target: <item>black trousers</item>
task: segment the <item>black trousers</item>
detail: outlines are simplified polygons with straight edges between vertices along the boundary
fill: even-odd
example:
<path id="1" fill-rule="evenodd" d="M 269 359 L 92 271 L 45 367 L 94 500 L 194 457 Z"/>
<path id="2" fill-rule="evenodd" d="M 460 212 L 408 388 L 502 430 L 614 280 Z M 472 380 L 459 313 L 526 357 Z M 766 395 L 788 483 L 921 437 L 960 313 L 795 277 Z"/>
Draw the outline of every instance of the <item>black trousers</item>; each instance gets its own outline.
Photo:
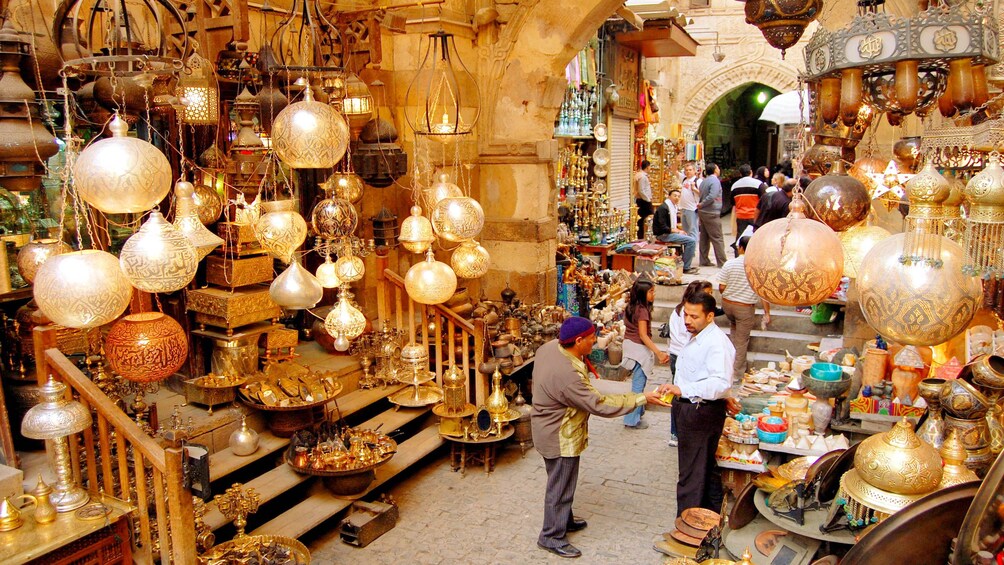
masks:
<path id="1" fill-rule="evenodd" d="M 654 211 L 652 203 L 641 198 L 636 198 L 635 200 L 638 210 L 637 233 L 637 239 L 645 239 L 645 222 L 647 217 L 652 215 Z"/>
<path id="2" fill-rule="evenodd" d="M 572 507 L 576 486 L 579 468 L 580 457 L 544 458 L 547 477 L 544 510 L 544 517 L 543 526 L 538 541 L 540 545 L 553 548 L 562 547 L 570 542 L 566 539 L 567 527 L 572 519 Z"/>
<path id="3" fill-rule="evenodd" d="M 726 404 L 724 400 L 694 404 L 677 399 L 672 406 L 672 418 L 677 430 L 678 440 L 679 478 L 677 486 L 677 517 L 688 508 L 701 507 L 720 512 L 724 493 L 721 481 L 721 476 L 715 460 L 715 454 L 726 417 Z"/>

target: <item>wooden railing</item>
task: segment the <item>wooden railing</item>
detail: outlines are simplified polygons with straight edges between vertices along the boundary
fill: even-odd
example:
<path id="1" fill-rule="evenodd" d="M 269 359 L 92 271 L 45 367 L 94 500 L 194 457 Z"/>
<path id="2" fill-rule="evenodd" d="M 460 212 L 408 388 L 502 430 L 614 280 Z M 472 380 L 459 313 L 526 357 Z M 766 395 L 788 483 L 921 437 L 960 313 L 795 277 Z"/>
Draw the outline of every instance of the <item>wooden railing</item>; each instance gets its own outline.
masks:
<path id="1" fill-rule="evenodd" d="M 432 348 L 435 353 L 430 355 L 438 383 L 442 385 L 442 375 L 451 363 L 456 363 L 465 375 L 471 376 L 473 368 L 474 381 L 472 401 L 478 406 L 483 404 L 488 395 L 489 384 L 486 376 L 477 371 L 484 359 L 486 340 L 485 328 L 482 322 L 466 320 L 448 308 L 441 305 L 425 305 L 413 301 L 406 292 L 403 279 L 396 273 L 387 268 L 387 257 L 376 256 L 378 287 L 377 291 L 378 322 L 403 330 L 410 340 L 422 344 L 428 349 Z"/>
<path id="2" fill-rule="evenodd" d="M 147 434 L 56 348 L 56 335 L 53 327 L 39 327 L 34 330 L 37 370 L 40 383 L 51 376 L 67 385 L 67 395 L 73 396 L 92 411 L 96 425 L 68 438 L 74 479 L 90 491 L 103 493 L 129 502 L 135 506 L 139 527 L 134 556 L 138 563 L 152 563 L 159 558 L 161 564 L 192 565 L 196 564 L 195 531 L 192 493 L 184 486 L 183 463 L 183 449 L 179 447 L 163 447 Z M 159 539 L 159 555 L 154 554 L 154 528 Z M 155 525 L 151 517 L 150 507 L 154 509 Z M 82 464 L 80 449 L 84 451 Z"/>

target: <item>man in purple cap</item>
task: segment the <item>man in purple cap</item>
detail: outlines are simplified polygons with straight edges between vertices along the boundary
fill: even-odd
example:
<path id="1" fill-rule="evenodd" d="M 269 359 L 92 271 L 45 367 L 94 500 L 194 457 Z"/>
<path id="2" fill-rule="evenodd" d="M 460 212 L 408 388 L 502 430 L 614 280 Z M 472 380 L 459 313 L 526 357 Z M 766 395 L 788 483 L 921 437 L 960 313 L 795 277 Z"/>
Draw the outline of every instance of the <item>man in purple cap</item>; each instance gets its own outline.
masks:
<path id="1" fill-rule="evenodd" d="M 545 343 L 536 351 L 533 372 L 533 409 L 531 422 L 534 445 L 544 458 L 547 476 L 543 527 L 538 539 L 538 546 L 559 556 L 570 558 L 581 557 L 581 552 L 569 543 L 565 534 L 586 528 L 586 521 L 573 516 L 572 507 L 579 467 L 579 457 L 588 444 L 588 419 L 590 414 L 611 418 L 624 415 L 647 403 L 664 405 L 655 390 L 642 394 L 603 395 L 591 383 L 587 358 L 596 340 L 595 327 L 589 319 L 572 316 L 561 325 L 558 339 Z"/>

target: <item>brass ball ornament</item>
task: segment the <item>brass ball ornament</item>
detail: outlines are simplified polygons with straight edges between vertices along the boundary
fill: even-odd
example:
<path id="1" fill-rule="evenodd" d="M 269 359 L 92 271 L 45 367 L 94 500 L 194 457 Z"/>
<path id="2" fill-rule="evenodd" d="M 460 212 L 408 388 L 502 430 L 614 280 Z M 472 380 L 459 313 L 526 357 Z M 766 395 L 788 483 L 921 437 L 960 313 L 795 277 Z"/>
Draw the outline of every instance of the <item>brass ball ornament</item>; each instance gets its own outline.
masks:
<path id="1" fill-rule="evenodd" d="M 805 190 L 804 197 L 814 217 L 837 232 L 841 232 L 865 220 L 870 210 L 871 198 L 863 183 L 846 173 L 842 159 L 837 159 L 828 173 L 813 180 Z"/>
<path id="2" fill-rule="evenodd" d="M 450 260 L 450 264 L 456 275 L 460 278 L 470 279 L 479 278 L 485 275 L 489 269 L 490 257 L 488 251 L 476 241 L 472 240 L 468 240 L 463 242 L 454 250 Z"/>
<path id="3" fill-rule="evenodd" d="M 823 223 L 805 218 L 805 204 L 797 193 L 789 207 L 788 217 L 769 222 L 755 231 L 749 242 L 745 256 L 745 271 L 751 287 L 762 298 L 770 303 L 789 306 L 801 306 L 817 304 L 830 296 L 837 287 L 843 274 L 844 263 L 843 252 L 840 241 L 835 232 Z"/>
<path id="4" fill-rule="evenodd" d="M 868 324 L 883 337 L 902 344 L 924 346 L 941 344 L 963 331 L 974 317 L 982 298 L 982 286 L 978 278 L 964 274 L 963 267 L 966 257 L 960 245 L 942 236 L 927 236 L 940 239 L 941 255 L 928 261 L 910 261 L 904 259 L 903 252 L 906 234 L 900 233 L 891 236 L 876 244 L 863 259 L 857 277 L 860 307 Z"/>

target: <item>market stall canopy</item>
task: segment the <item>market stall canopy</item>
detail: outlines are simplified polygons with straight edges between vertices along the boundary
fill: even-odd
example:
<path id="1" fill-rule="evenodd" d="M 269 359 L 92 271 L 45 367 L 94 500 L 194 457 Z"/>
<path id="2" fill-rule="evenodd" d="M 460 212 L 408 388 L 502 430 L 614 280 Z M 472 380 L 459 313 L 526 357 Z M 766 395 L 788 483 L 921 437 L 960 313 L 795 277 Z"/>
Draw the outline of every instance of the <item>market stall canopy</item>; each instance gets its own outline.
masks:
<path id="1" fill-rule="evenodd" d="M 647 20 L 644 29 L 616 34 L 617 42 L 650 58 L 659 57 L 695 56 L 699 43 L 682 28 L 675 20 L 666 19 L 664 20 Z"/>
<path id="2" fill-rule="evenodd" d="M 780 124 L 790 124 L 803 122 L 809 123 L 810 117 L 808 90 L 788 92 L 772 98 L 768 101 L 759 119 Z"/>

